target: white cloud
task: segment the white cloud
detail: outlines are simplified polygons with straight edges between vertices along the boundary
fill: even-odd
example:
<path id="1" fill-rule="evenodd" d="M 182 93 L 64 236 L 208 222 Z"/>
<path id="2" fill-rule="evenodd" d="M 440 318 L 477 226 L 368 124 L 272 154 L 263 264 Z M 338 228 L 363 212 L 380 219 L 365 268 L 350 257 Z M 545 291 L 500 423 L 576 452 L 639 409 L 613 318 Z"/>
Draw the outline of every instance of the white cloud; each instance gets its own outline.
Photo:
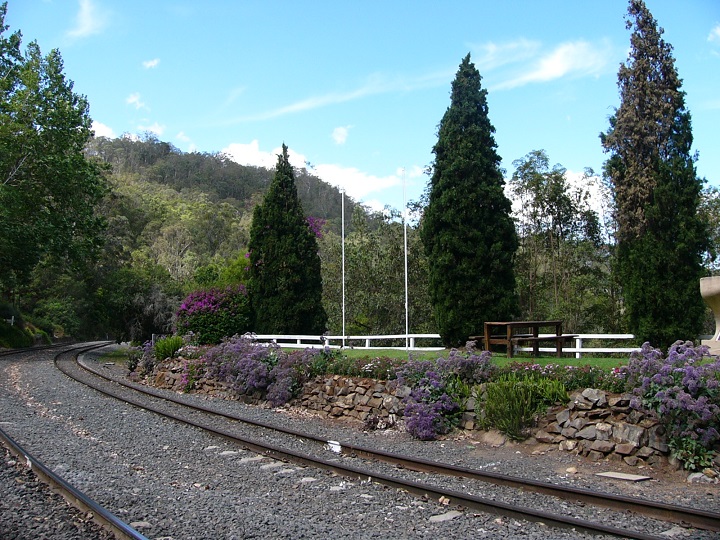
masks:
<path id="1" fill-rule="evenodd" d="M 583 76 L 596 76 L 603 72 L 609 61 L 610 49 L 607 45 L 600 47 L 584 41 L 561 43 L 552 51 L 538 58 L 534 57 L 529 66 L 523 66 L 524 73 L 513 76 L 498 84 L 494 85 L 494 89 L 510 89 L 532 83 L 545 82 L 568 76 L 578 77 Z"/>
<path id="2" fill-rule="evenodd" d="M 516 41 L 500 44 L 492 43 L 488 43 L 480 45 L 470 45 L 474 52 L 472 60 L 481 72 L 498 68 L 505 65 L 533 59 L 541 48 L 541 43 L 524 39 L 520 39 Z"/>
<path id="3" fill-rule="evenodd" d="M 190 137 L 185 134 L 184 131 L 181 131 L 174 137 L 178 140 L 186 144 L 187 152 L 196 152 L 197 148 L 196 144 L 192 141 Z"/>
<path id="4" fill-rule="evenodd" d="M 385 206 L 376 200 L 367 200 L 366 196 L 372 193 L 377 193 L 386 189 L 402 185 L 402 173 L 381 177 L 368 174 L 355 168 L 331 164 L 322 164 L 313 166 L 312 172 L 322 180 L 345 191 L 353 199 L 360 201 L 376 210 L 380 210 Z M 221 151 L 235 162 L 245 165 L 264 167 L 270 169 L 274 168 L 277 162 L 277 155 L 281 153 L 281 148 L 276 148 L 271 152 L 267 152 L 260 149 L 258 140 L 253 140 L 250 144 L 232 143 Z M 291 164 L 295 167 L 302 168 L 306 167 L 307 160 L 305 156 L 290 149 L 288 151 Z M 422 173 L 420 167 L 415 167 L 411 169 L 413 176 Z"/>
<path id="5" fill-rule="evenodd" d="M 108 18 L 107 13 L 102 12 L 93 4 L 92 0 L 79 0 L 80 9 L 76 17 L 75 27 L 68 31 L 67 35 L 72 38 L 81 38 L 100 33 L 107 24 Z"/>
<path id="6" fill-rule="evenodd" d="M 160 136 L 162 135 L 166 128 L 166 126 L 158 124 L 156 121 L 155 123 L 148 125 L 137 125 L 137 129 L 142 132 L 150 132 Z"/>
<path id="7" fill-rule="evenodd" d="M 332 137 L 337 145 L 342 145 L 346 142 L 349 132 L 349 131 L 352 126 L 341 126 L 337 127 L 333 130 Z"/>
<path id="8" fill-rule="evenodd" d="M 365 200 L 369 194 L 379 192 L 389 188 L 402 185 L 402 178 L 396 175 L 392 175 L 381 177 L 369 174 L 352 167 L 347 167 L 331 164 L 323 164 L 314 166 L 314 172 L 324 181 L 341 189 L 344 189 L 348 195 L 357 200 Z"/>
<path id="9" fill-rule="evenodd" d="M 112 129 L 108 126 L 97 121 L 93 121 L 91 127 L 94 132 L 96 137 L 116 138 L 116 135 Z"/>
<path id="10" fill-rule="evenodd" d="M 147 69 L 151 69 L 156 67 L 160 64 L 160 60 L 159 58 L 155 58 L 155 59 L 144 61 L 142 63 L 143 67 Z"/>
<path id="11" fill-rule="evenodd" d="M 136 109 L 145 109 L 149 110 L 149 109 L 141 99 L 140 93 L 137 92 L 132 94 L 126 98 L 126 104 L 134 105 Z"/>
<path id="12" fill-rule="evenodd" d="M 278 158 L 277 156 L 282 153 L 282 148 L 279 147 L 270 152 L 260 150 L 258 141 L 257 139 L 248 144 L 238 143 L 232 143 L 222 150 L 222 153 L 226 155 L 239 164 L 261 167 L 271 169 L 276 166 Z M 288 153 L 290 164 L 297 168 L 302 168 L 306 167 L 306 159 L 304 155 L 298 153 L 291 149 L 288 149 Z"/>
<path id="13" fill-rule="evenodd" d="M 716 42 L 720 43 L 720 23 L 719 23 L 715 25 L 715 26 L 711 31 L 707 39 L 710 42 Z"/>

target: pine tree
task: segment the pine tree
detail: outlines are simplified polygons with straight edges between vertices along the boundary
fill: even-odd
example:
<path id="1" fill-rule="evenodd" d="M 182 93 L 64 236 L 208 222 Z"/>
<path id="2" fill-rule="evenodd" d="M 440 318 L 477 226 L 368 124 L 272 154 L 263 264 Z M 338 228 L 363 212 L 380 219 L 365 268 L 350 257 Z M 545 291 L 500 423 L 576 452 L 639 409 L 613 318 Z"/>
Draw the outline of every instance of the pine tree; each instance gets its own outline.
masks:
<path id="1" fill-rule="evenodd" d="M 254 211 L 250 235 L 250 272 L 249 291 L 254 320 L 253 329 L 259 333 L 282 334 L 322 334 L 326 328 L 327 317 L 322 304 L 322 287 L 320 261 L 316 237 L 309 226 L 297 195 L 293 169 L 288 160 L 287 146 L 283 144 L 282 153 L 278 158 L 275 174 L 264 200 Z"/>
<path id="2" fill-rule="evenodd" d="M 470 335 L 481 333 L 484 321 L 507 320 L 518 311 L 515 293 L 514 258 L 518 243 L 514 224 L 511 218 L 511 204 L 503 190 L 504 180 L 493 134 L 495 130 L 488 117 L 487 91 L 481 87 L 481 77 L 468 55 L 463 60 L 452 84 L 451 103 L 439 124 L 438 141 L 433 149 L 435 159 L 421 233 L 429 264 L 430 294 L 440 335 L 447 346 L 463 345 Z"/>
<path id="3" fill-rule="evenodd" d="M 642 0 L 630 0 L 626 27 L 632 29 L 630 54 L 627 62 L 621 65 L 618 76 L 621 104 L 610 121 L 610 129 L 600 137 L 605 151 L 610 153 L 604 172 L 613 189 L 617 219 L 616 270 L 623 292 L 627 322 L 630 330 L 642 341 L 649 341 L 655 346 L 667 346 L 679 339 L 695 339 L 701 330 L 704 308 L 699 291 L 699 278 L 703 276 L 702 255 L 708 243 L 707 232 L 698 212 L 703 181 L 697 177 L 694 163 L 696 156 L 691 153 L 692 137 L 690 112 L 686 110 L 680 78 L 674 64 L 671 45 L 662 40 L 663 32 Z"/>

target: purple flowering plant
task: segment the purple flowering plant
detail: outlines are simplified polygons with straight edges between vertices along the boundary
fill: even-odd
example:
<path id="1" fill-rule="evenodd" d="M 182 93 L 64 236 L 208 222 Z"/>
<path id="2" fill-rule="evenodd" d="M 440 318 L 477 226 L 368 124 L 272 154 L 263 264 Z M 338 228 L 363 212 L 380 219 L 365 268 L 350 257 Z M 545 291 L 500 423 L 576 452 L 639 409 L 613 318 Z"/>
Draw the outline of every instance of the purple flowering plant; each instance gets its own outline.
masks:
<path id="1" fill-rule="evenodd" d="M 176 314 L 176 333 L 183 335 L 192 334 L 195 342 L 201 344 L 216 344 L 221 342 L 223 338 L 244 332 L 249 328 L 250 316 L 250 308 L 247 291 L 244 285 L 240 284 L 223 288 L 214 288 L 192 292 L 185 298 Z"/>
<path id="2" fill-rule="evenodd" d="M 491 355 L 486 350 L 479 354 L 464 355 L 453 349 L 447 358 L 440 358 L 435 361 L 412 359 L 397 371 L 398 384 L 411 387 L 410 395 L 405 399 L 404 415 L 406 428 L 410 434 L 421 440 L 431 440 L 449 432 L 452 428 L 458 425 L 462 415 L 464 403 L 470 395 L 471 385 L 487 382 L 492 375 L 494 368 L 490 361 Z"/>
<path id="3" fill-rule="evenodd" d="M 686 462 L 694 457 L 687 454 L 689 448 L 696 448 L 695 453 L 711 449 L 713 444 L 720 440 L 718 429 L 720 425 L 720 357 L 710 356 L 707 346 L 695 347 L 692 342 L 677 341 L 668 349 L 667 356 L 646 342 L 639 351 L 632 353 L 625 371 L 626 389 L 633 392 L 635 398 L 631 404 L 635 408 L 644 408 L 655 411 L 659 419 L 666 427 L 671 447 L 678 450 L 675 454 Z M 687 441 L 696 441 L 692 445 Z"/>

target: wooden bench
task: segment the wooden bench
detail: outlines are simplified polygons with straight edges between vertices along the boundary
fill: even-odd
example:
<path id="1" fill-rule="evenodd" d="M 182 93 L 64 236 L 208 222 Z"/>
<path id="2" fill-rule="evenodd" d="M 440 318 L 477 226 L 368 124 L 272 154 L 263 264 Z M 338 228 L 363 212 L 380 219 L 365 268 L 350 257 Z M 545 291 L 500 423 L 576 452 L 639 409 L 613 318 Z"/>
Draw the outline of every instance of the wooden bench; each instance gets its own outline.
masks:
<path id="1" fill-rule="evenodd" d="M 548 321 L 519 321 L 485 322 L 484 336 L 470 336 L 469 340 L 473 340 L 484 345 L 485 350 L 490 351 L 492 345 L 505 345 L 508 358 L 513 358 L 515 347 L 522 343 L 532 344 L 533 355 L 538 356 L 540 342 L 554 343 L 557 357 L 562 357 L 562 350 L 565 342 L 578 336 L 574 334 L 562 334 L 562 320 L 550 320 Z M 542 335 L 539 330 L 545 326 L 553 329 L 555 333 Z M 497 333 L 498 329 L 505 330 L 504 334 Z"/>

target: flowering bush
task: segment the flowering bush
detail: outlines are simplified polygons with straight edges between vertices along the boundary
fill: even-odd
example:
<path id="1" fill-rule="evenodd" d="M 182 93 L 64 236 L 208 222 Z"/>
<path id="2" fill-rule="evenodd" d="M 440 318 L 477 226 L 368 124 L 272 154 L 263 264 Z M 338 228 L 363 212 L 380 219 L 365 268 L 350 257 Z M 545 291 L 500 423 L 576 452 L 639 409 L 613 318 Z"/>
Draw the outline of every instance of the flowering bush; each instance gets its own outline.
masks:
<path id="1" fill-rule="evenodd" d="M 235 336 L 224 341 L 219 345 L 208 350 L 203 358 L 207 366 L 206 373 L 208 377 L 229 383 L 232 389 L 240 394 L 250 394 L 257 393 L 263 396 L 276 406 L 282 405 L 297 395 L 306 379 L 316 358 L 322 352 L 311 349 L 289 353 L 284 352 L 275 344 L 259 344 L 247 336 Z"/>
<path id="2" fill-rule="evenodd" d="M 243 284 L 219 289 L 215 288 L 206 290 L 196 291 L 187 296 L 176 313 L 176 330 L 179 335 L 192 334 L 196 343 L 203 344 L 216 344 L 221 342 L 224 338 L 248 331 L 250 322 L 250 308 L 247 291 Z"/>
<path id="3" fill-rule="evenodd" d="M 469 396 L 471 385 L 488 381 L 493 371 L 490 353 L 464 355 L 453 349 L 447 359 L 440 358 L 434 362 L 426 360 L 410 360 L 404 366 L 397 370 L 398 383 L 411 387 L 410 395 L 406 398 L 404 413 L 406 428 L 411 435 L 422 440 L 430 440 L 447 433 L 458 424 L 463 412 L 465 402 Z"/>
<path id="4" fill-rule="evenodd" d="M 636 408 L 643 407 L 655 411 L 667 430 L 673 454 L 684 462 L 687 468 L 693 468 L 701 451 L 707 451 L 720 437 L 718 430 L 720 423 L 720 357 L 708 357 L 708 348 L 704 346 L 696 347 L 690 342 L 677 341 L 668 349 L 667 357 L 648 343 L 643 344 L 641 350 L 632 353 L 624 372 L 627 386 L 636 396 L 631 405 Z M 697 444 L 690 443 L 684 439 L 696 440 Z"/>

